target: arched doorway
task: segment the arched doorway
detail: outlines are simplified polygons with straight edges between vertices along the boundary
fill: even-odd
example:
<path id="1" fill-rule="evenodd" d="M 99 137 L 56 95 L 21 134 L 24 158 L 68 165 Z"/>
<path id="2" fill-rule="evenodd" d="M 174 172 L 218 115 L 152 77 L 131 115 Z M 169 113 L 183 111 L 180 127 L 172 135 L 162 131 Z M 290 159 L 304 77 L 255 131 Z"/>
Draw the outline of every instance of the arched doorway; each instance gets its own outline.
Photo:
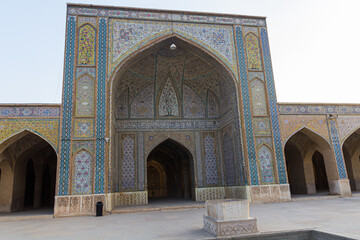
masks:
<path id="1" fill-rule="evenodd" d="M 358 129 L 348 136 L 345 140 L 342 147 L 345 164 L 348 177 L 350 185 L 352 191 L 360 191 L 360 129 Z"/>
<path id="2" fill-rule="evenodd" d="M 312 157 L 312 160 L 314 172 L 315 181 L 316 191 L 318 192 L 322 192 L 329 191 L 329 187 L 327 177 L 325 166 L 324 159 L 323 155 L 319 152 L 317 151 L 316 150 Z"/>
<path id="3" fill-rule="evenodd" d="M 15 135 L 3 142 L 0 146 L 0 167 L 2 174 L 2 178 L 0 182 L 0 212 L 6 212 L 17 211 L 27 209 L 49 208 L 51 212 L 54 204 L 56 177 L 57 154 L 51 145 L 41 137 L 27 130 Z"/>
<path id="4" fill-rule="evenodd" d="M 170 139 L 168 139 L 161 143 L 151 151 L 147 159 L 147 187 L 149 199 L 154 198 L 173 198 L 192 199 L 192 179 L 191 168 L 192 158 L 190 152 L 180 144 Z"/>
<path id="5" fill-rule="evenodd" d="M 312 194 L 328 192 L 328 193 L 337 194 L 336 189 L 330 189 L 329 184 L 330 181 L 338 179 L 335 160 L 332 154 L 330 144 L 323 138 L 314 132 L 306 128 L 303 128 L 290 137 L 287 141 L 284 148 L 291 193 L 294 194 Z"/>

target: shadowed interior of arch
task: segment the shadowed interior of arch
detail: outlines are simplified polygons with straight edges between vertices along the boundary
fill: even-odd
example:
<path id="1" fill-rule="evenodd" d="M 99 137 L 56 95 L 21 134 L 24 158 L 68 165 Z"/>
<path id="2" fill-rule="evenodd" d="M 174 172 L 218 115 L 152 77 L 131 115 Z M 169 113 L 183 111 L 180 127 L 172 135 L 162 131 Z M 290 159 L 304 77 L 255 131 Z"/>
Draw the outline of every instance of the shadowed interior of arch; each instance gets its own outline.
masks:
<path id="1" fill-rule="evenodd" d="M 37 135 L 27 130 L 11 137 L 1 144 L 0 163 L 1 174 L 0 189 L 0 210 L 3 212 L 9 212 L 27 209 L 46 208 L 52 209 L 54 204 L 55 190 L 57 156 L 55 151 L 49 143 Z"/>
<path id="2" fill-rule="evenodd" d="M 192 199 L 193 178 L 192 175 L 192 160 L 191 155 L 187 149 L 180 144 L 170 139 L 168 139 L 161 143 L 151 151 L 147 159 L 147 187 L 149 199 L 156 198 L 173 198 Z"/>
<path id="3" fill-rule="evenodd" d="M 312 194 L 329 192 L 329 180 L 336 178 L 336 173 L 331 166 L 334 162 L 330 153 L 331 151 L 330 145 L 321 137 L 307 128 L 303 128 L 292 136 L 286 143 L 284 149 L 290 188 L 292 194 Z"/>

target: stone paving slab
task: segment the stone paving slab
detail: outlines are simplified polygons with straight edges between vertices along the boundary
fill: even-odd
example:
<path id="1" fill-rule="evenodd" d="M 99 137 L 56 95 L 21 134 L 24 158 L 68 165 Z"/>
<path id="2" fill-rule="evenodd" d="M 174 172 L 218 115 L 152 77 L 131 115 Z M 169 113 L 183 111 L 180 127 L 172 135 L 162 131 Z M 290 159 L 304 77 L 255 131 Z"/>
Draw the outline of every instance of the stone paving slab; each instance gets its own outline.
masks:
<path id="1" fill-rule="evenodd" d="M 115 214 L 102 217 L 79 217 L 44 219 L 11 221 L 0 221 L 0 239 L 47 239 L 51 240 L 60 239 L 66 239 L 70 240 L 75 239 L 97 239 L 137 240 L 142 239 L 146 240 L 155 239 L 162 240 L 189 239 L 215 239 L 211 235 L 202 230 L 202 218 L 205 213 L 205 209 L 200 209 L 169 211 L 164 211 L 137 213 Z M 356 196 L 351 198 L 342 198 L 311 201 L 278 203 L 255 205 L 250 205 L 250 216 L 258 218 L 258 227 L 260 232 L 268 232 L 289 230 L 312 229 L 343 235 L 357 239 L 360 239 L 360 197 Z"/>

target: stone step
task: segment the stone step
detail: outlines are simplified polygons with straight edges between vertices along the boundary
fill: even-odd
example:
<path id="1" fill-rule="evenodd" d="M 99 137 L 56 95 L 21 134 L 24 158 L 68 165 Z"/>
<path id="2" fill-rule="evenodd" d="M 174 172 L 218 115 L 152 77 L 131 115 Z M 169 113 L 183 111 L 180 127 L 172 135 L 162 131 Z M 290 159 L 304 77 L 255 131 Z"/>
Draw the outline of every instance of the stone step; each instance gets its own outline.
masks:
<path id="1" fill-rule="evenodd" d="M 322 195 L 318 196 L 314 195 L 314 196 L 309 195 L 305 195 L 303 196 L 293 197 L 292 196 L 291 201 L 296 202 L 305 201 L 322 200 L 335 199 L 343 197 L 340 195 Z"/>
<path id="2" fill-rule="evenodd" d="M 53 215 L 52 214 L 42 215 L 41 214 L 39 215 L 5 215 L 0 215 L 0 222 L 5 221 L 13 221 L 26 220 L 30 220 L 47 219 L 52 219 L 53 217 Z"/>
<path id="3" fill-rule="evenodd" d="M 165 206 L 147 205 L 129 206 L 115 207 L 111 212 L 111 214 L 133 213 L 145 212 L 164 211 L 181 210 L 194 209 L 205 208 L 205 204 L 203 203 L 196 203 L 198 204 L 174 205 L 163 205 Z"/>

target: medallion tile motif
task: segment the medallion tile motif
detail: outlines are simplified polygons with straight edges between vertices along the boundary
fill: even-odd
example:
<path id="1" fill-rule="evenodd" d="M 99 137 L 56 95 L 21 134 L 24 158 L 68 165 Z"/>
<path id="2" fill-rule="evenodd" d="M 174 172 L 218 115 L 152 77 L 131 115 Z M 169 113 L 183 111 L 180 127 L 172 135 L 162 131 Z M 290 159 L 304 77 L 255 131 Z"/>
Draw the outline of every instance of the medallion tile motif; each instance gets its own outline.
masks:
<path id="1" fill-rule="evenodd" d="M 74 138 L 90 138 L 94 137 L 94 120 L 92 119 L 75 119 L 74 122 Z"/>

